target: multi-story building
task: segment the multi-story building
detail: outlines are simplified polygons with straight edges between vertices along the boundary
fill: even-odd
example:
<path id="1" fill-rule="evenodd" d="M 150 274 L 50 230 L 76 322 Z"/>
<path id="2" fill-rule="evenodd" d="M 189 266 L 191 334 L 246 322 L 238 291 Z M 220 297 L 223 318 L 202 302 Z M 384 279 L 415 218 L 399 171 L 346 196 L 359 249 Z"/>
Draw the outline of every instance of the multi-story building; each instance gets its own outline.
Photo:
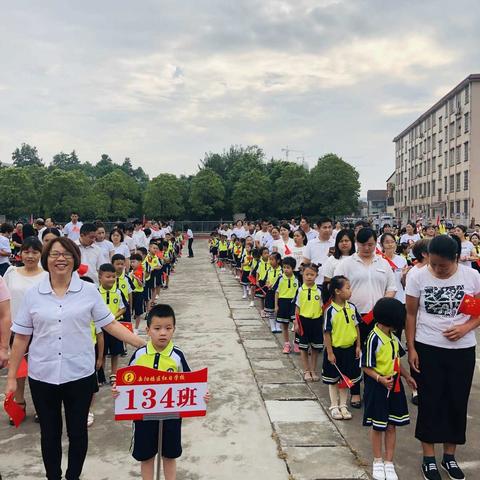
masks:
<path id="1" fill-rule="evenodd" d="M 387 190 L 367 190 L 367 216 L 375 216 L 384 215 L 386 212 L 387 194 Z"/>
<path id="2" fill-rule="evenodd" d="M 386 198 L 386 214 L 395 217 L 395 188 L 396 172 L 393 172 L 391 176 L 386 180 L 387 190 L 386 188 L 387 193 Z"/>
<path id="3" fill-rule="evenodd" d="M 480 219 L 480 74 L 471 74 L 442 98 L 398 135 L 394 138 L 395 146 L 395 217 L 404 223 L 409 220 L 423 219 L 433 221 L 438 217 L 450 219 L 455 223 L 470 224 L 474 218 L 477 223 Z"/>

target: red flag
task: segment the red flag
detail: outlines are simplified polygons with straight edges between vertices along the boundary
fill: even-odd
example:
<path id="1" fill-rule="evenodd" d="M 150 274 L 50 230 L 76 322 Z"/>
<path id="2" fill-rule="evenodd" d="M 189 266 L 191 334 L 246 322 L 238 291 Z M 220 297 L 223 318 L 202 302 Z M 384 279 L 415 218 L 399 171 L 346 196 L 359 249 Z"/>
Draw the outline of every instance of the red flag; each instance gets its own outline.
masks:
<path id="1" fill-rule="evenodd" d="M 287 244 L 285 244 L 285 255 L 290 255 L 292 253 L 290 249 L 289 249 Z"/>
<path id="2" fill-rule="evenodd" d="M 480 300 L 470 295 L 465 294 L 460 305 L 458 309 L 458 313 L 462 313 L 468 315 L 474 316 L 475 317 L 480 316 Z"/>
<path id="3" fill-rule="evenodd" d="M 17 371 L 16 376 L 17 379 L 22 378 L 26 378 L 28 375 L 28 365 L 26 360 L 25 357 L 22 357 Z"/>
<path id="4" fill-rule="evenodd" d="M 304 334 L 304 332 L 301 320 L 300 321 L 300 317 L 298 313 L 297 312 L 295 316 L 298 326 L 298 334 L 299 336 L 303 336 Z"/>
<path id="5" fill-rule="evenodd" d="M 399 393 L 401 391 L 400 384 L 401 371 L 400 364 L 400 358 L 396 357 L 394 361 L 394 370 L 395 374 L 394 387 L 394 391 L 395 393 Z"/>
<path id="6" fill-rule="evenodd" d="M 141 264 L 140 264 L 134 272 L 134 277 L 136 277 L 139 281 L 143 281 L 143 268 Z"/>
<path id="7" fill-rule="evenodd" d="M 334 364 L 342 379 L 338 384 L 338 388 L 348 388 L 348 389 L 352 388 L 354 384 L 351 379 L 342 373 L 339 368 L 336 364 Z"/>
<path id="8" fill-rule="evenodd" d="M 77 272 L 79 276 L 85 276 L 87 274 L 89 266 L 85 264 L 80 264 L 78 269 Z"/>
<path id="9" fill-rule="evenodd" d="M 248 280 L 252 285 L 256 286 L 256 279 L 254 275 L 251 274 L 248 276 Z"/>
<path id="10" fill-rule="evenodd" d="M 13 392 L 7 393 L 4 403 L 4 410 L 13 421 L 17 429 L 24 419 L 26 415 L 25 410 L 18 404 L 14 400 L 14 396 Z"/>
<path id="11" fill-rule="evenodd" d="M 223 262 L 220 260 L 218 260 L 217 263 L 217 267 L 222 268 L 223 266 Z"/>
<path id="12" fill-rule="evenodd" d="M 372 322 L 374 318 L 373 315 L 373 310 L 371 310 L 371 311 L 363 315 L 362 314 L 362 318 L 363 322 L 367 324 L 368 326 Z"/>
<path id="13" fill-rule="evenodd" d="M 133 326 L 131 322 L 119 322 L 120 324 L 126 328 L 131 332 L 133 333 Z"/>
<path id="14" fill-rule="evenodd" d="M 381 256 L 383 256 L 383 252 L 377 247 L 375 249 L 375 254 Z"/>

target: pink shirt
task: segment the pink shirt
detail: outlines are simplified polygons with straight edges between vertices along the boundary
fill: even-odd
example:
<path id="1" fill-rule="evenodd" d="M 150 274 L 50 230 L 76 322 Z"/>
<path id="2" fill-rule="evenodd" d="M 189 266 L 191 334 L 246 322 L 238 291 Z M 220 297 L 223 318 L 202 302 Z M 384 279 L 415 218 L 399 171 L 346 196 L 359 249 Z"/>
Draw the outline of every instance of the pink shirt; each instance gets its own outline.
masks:
<path id="1" fill-rule="evenodd" d="M 5 301 L 10 300 L 10 293 L 6 284 L 3 278 L 1 276 L 0 279 L 0 302 L 4 302 Z"/>

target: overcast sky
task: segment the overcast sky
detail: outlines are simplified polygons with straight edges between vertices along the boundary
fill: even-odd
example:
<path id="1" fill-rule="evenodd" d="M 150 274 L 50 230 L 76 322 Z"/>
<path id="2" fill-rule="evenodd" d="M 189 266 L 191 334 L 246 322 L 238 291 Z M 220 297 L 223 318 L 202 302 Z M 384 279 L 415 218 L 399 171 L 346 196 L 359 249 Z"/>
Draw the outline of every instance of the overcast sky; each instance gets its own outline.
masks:
<path id="1" fill-rule="evenodd" d="M 219 152 L 233 144 L 259 144 L 269 157 L 286 158 L 282 148 L 288 147 L 305 153 L 290 152 L 290 160 L 303 155 L 311 167 L 322 153 L 335 152 L 360 170 L 363 195 L 367 189 L 385 188 L 385 181 L 394 168 L 393 137 L 440 97 L 469 74 L 479 72 L 480 18 L 477 0 L 390 0 L 222 0 L 162 1 L 158 0 L 48 1 L 0 1 L 0 160 L 10 161 L 12 151 L 23 142 L 35 145 L 47 163 L 56 152 L 76 150 L 81 160 L 95 162 L 106 152 L 119 164 L 128 156 L 151 176 L 164 172 L 193 174 L 205 152 Z"/>

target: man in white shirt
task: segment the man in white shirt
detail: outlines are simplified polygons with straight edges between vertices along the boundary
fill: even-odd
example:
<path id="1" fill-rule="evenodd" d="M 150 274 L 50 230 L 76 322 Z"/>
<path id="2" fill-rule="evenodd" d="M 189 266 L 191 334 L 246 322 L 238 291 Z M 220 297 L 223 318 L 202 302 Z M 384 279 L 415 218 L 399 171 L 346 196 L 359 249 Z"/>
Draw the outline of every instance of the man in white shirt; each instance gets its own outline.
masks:
<path id="1" fill-rule="evenodd" d="M 78 213 L 72 211 L 71 218 L 71 222 L 66 224 L 63 230 L 64 235 L 70 239 L 74 241 L 78 240 L 80 236 L 80 230 L 83 224 L 79 219 Z"/>
<path id="2" fill-rule="evenodd" d="M 314 239 L 318 238 L 318 232 L 310 227 L 310 222 L 308 218 L 306 217 L 302 217 L 300 223 L 300 229 L 302 229 L 305 234 L 307 238 L 307 242 Z"/>
<path id="3" fill-rule="evenodd" d="M 47 228 L 45 224 L 45 220 L 42 218 L 37 218 L 34 223 L 34 228 L 36 229 L 39 240 L 42 241 L 42 235 L 45 229 Z"/>
<path id="4" fill-rule="evenodd" d="M 295 218 L 292 218 L 290 224 L 289 224 L 291 232 L 294 232 L 299 229 L 299 227 L 296 223 L 296 222 Z"/>
<path id="5" fill-rule="evenodd" d="M 98 286 L 98 269 L 104 263 L 104 255 L 102 250 L 94 243 L 96 238 L 96 231 L 97 229 L 95 225 L 91 223 L 83 224 L 80 230 L 80 237 L 76 242 L 79 247 L 81 254 L 81 263 L 88 266 L 86 276 L 90 277 Z"/>
<path id="6" fill-rule="evenodd" d="M 133 223 L 134 229 L 133 233 L 132 238 L 135 244 L 135 248 L 145 247 L 148 251 L 148 243 L 147 238 L 143 230 L 142 229 L 142 222 L 139 220 L 135 220 Z"/>
<path id="7" fill-rule="evenodd" d="M 124 237 L 124 241 L 130 251 L 130 253 L 135 253 L 136 248 L 135 243 L 135 242 L 132 237 L 133 233 L 133 226 L 132 224 L 128 224 L 123 228 L 125 228 Z"/>
<path id="8" fill-rule="evenodd" d="M 193 231 L 190 229 L 188 225 L 185 225 L 188 241 L 188 258 L 193 258 L 194 256 L 193 250 L 192 246 L 194 239 Z"/>
<path id="9" fill-rule="evenodd" d="M 13 230 L 13 226 L 8 223 L 3 223 L 0 227 L 0 274 L 2 277 L 10 266 L 10 260 L 9 260 L 11 253 L 10 240 Z"/>
<path id="10" fill-rule="evenodd" d="M 262 220 L 261 225 L 261 230 L 257 232 L 254 236 L 255 247 L 257 248 L 266 247 L 270 250 L 272 246 L 273 238 L 268 230 L 268 223 L 266 220 Z"/>
<path id="11" fill-rule="evenodd" d="M 318 237 L 310 239 L 305 248 L 303 263 L 313 263 L 317 265 L 319 269 L 315 284 L 320 288 L 322 288 L 324 279 L 323 266 L 328 258 L 330 250 L 335 246 L 334 240 L 332 238 L 332 223 L 331 219 L 325 217 L 320 219 L 317 224 L 318 232 Z"/>

